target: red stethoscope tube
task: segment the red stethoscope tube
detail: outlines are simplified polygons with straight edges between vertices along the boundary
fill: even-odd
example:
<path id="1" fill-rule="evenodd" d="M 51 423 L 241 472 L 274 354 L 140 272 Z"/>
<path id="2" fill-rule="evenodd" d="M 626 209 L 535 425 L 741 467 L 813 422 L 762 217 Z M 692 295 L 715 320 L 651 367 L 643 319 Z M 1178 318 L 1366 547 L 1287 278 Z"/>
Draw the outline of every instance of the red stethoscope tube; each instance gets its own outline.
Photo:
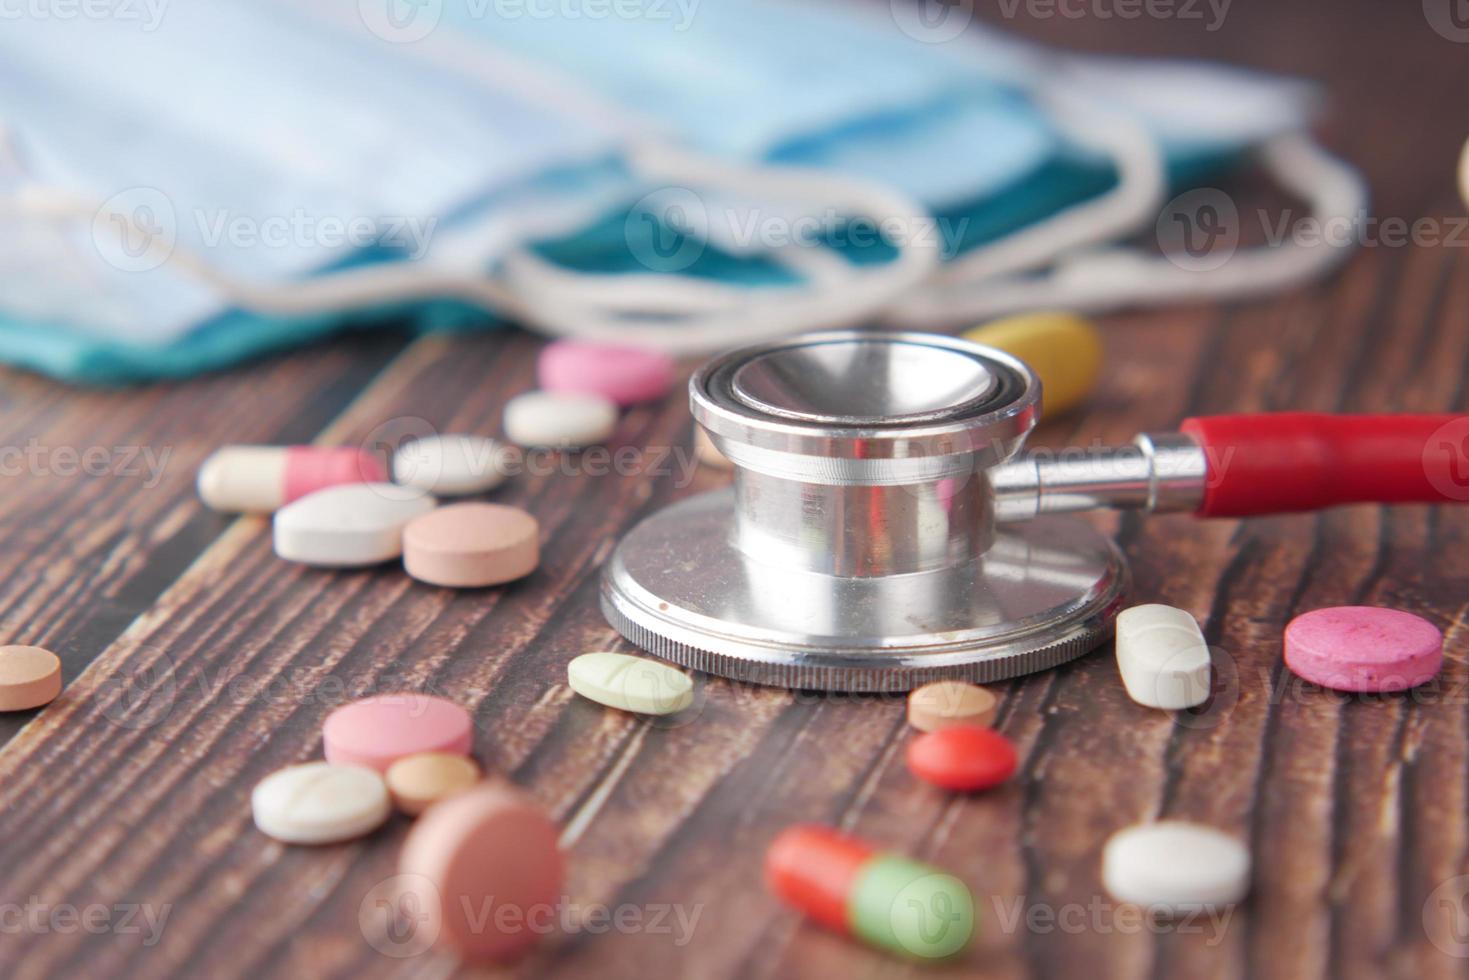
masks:
<path id="1" fill-rule="evenodd" d="M 1199 517 L 1232 517 L 1313 510 L 1346 503 L 1469 502 L 1469 416 L 1446 414 L 1396 415 L 1337 415 L 1310 413 L 1269 413 L 1189 418 L 1180 429 L 1204 449 L 1208 475 Z"/>

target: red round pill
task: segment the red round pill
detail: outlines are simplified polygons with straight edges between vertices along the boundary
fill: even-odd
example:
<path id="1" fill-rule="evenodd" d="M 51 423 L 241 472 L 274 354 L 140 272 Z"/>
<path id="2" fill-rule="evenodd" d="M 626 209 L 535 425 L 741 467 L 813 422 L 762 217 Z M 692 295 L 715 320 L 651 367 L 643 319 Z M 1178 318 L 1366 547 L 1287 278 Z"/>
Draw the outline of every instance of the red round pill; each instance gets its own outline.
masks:
<path id="1" fill-rule="evenodd" d="M 965 791 L 988 789 L 1005 781 L 1014 773 L 1018 762 L 1017 753 L 1011 741 L 992 729 L 964 724 L 920 735 L 909 744 L 906 757 L 909 769 L 918 778 L 947 789 Z"/>

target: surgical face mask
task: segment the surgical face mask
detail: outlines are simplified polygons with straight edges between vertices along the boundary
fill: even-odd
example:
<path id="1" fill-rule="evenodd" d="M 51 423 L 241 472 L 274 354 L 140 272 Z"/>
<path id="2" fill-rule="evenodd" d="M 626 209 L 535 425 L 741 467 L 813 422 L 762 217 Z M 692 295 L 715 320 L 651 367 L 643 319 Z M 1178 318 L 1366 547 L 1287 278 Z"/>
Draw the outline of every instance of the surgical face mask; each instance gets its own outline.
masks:
<path id="1" fill-rule="evenodd" d="M 1194 70 L 1191 98 L 1158 105 L 1155 66 L 1062 58 L 976 31 L 939 46 L 915 41 L 882 16 L 831 6 L 700 0 L 681 20 L 497 16 L 498 4 L 443 0 L 427 33 L 333 4 L 285 5 L 262 0 L 170 8 L 153 33 L 109 22 L 26 23 L 0 37 L 0 113 L 10 153 L 0 152 L 0 204 L 21 231 L 0 248 L 0 353 L 58 373 L 109 376 L 187 372 L 376 315 L 446 299 L 501 313 L 545 330 L 698 351 L 780 333 L 885 317 L 911 325 L 961 321 L 977 312 L 1064 301 L 1058 275 L 1085 247 L 1131 233 L 1155 218 L 1171 173 L 1225 161 L 1304 123 L 1304 99 L 1272 80 Z M 1249 88 L 1284 110 L 1268 131 L 1221 111 Z M 1108 303 L 1147 278 L 1106 255 L 1114 273 L 1088 279 Z M 886 230 L 854 245 L 852 218 Z M 356 220 L 356 235 L 321 222 Z"/>

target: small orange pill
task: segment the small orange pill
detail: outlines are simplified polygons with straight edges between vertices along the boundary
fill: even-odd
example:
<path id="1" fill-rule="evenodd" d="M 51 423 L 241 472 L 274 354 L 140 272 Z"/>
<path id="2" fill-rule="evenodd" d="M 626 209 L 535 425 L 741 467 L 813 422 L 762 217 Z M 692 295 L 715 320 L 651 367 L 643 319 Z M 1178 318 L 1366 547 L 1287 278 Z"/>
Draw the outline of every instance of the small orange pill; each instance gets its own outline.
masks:
<path id="1" fill-rule="evenodd" d="M 462 755 L 430 752 L 408 756 L 395 761 L 387 770 L 384 777 L 393 801 L 399 810 L 410 815 L 417 815 L 438 801 L 475 786 L 481 778 L 480 768 L 474 760 Z"/>
<path id="2" fill-rule="evenodd" d="M 40 647 L 20 645 L 0 646 L 0 711 L 17 711 L 33 709 L 47 704 L 59 695 L 62 688 L 60 660 L 56 655 Z"/>
<path id="3" fill-rule="evenodd" d="M 406 525 L 403 534 L 404 565 L 411 577 L 430 584 L 452 587 L 480 587 L 505 583 L 525 576 L 535 569 L 539 561 L 538 523 L 529 513 L 514 507 L 475 502 L 440 507 L 416 518 Z"/>
<path id="4" fill-rule="evenodd" d="M 990 691 L 978 686 L 958 681 L 939 681 L 922 686 L 911 692 L 908 698 L 908 720 L 913 727 L 925 732 L 929 732 L 957 725 L 974 725 L 988 728 L 992 723 L 998 707 L 998 699 Z"/>

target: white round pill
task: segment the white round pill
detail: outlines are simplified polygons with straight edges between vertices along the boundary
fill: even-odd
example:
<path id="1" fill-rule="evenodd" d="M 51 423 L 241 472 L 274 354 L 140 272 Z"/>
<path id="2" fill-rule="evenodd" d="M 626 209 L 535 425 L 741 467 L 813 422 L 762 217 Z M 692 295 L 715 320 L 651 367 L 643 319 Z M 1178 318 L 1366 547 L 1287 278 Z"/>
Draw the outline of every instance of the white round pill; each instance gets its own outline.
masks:
<path id="1" fill-rule="evenodd" d="M 1118 832 L 1109 839 L 1103 851 L 1102 878 L 1107 889 L 1116 899 L 1175 915 L 1232 904 L 1243 898 L 1248 889 L 1251 863 L 1248 849 L 1236 839 L 1211 827 L 1180 821 L 1163 821 L 1137 825 Z"/>
<path id="2" fill-rule="evenodd" d="M 454 496 L 480 493 L 494 488 L 503 482 L 507 474 L 509 449 L 491 438 L 472 435 L 438 435 L 417 439 L 398 448 L 392 456 L 392 478 L 394 482 L 440 496 Z"/>
<path id="3" fill-rule="evenodd" d="M 668 665 L 645 658 L 609 652 L 593 652 L 576 657 L 568 663 L 568 684 L 577 694 L 607 706 L 631 712 L 654 715 L 670 715 L 687 708 L 693 702 L 693 684 L 688 675 Z"/>
<path id="4" fill-rule="evenodd" d="M 370 565 L 394 559 L 402 553 L 402 529 L 411 520 L 434 509 L 437 501 L 420 490 L 387 483 L 365 483 L 334 486 L 311 493 L 276 512 L 273 521 L 273 541 L 276 554 L 286 560 L 327 567 L 348 567 Z"/>
<path id="5" fill-rule="evenodd" d="M 517 444 L 534 447 L 576 448 L 603 443 L 613 434 L 618 418 L 618 409 L 615 403 L 601 396 L 582 393 L 534 391 L 512 398 L 504 409 L 504 426 L 507 436 Z"/>
<path id="6" fill-rule="evenodd" d="M 258 830 L 285 843 L 322 844 L 339 842 L 362 836 L 380 826 L 391 812 L 390 795 L 382 777 L 376 771 L 363 767 L 315 762 L 288 767 L 274 772 L 255 786 L 251 796 L 252 815 Z"/>

